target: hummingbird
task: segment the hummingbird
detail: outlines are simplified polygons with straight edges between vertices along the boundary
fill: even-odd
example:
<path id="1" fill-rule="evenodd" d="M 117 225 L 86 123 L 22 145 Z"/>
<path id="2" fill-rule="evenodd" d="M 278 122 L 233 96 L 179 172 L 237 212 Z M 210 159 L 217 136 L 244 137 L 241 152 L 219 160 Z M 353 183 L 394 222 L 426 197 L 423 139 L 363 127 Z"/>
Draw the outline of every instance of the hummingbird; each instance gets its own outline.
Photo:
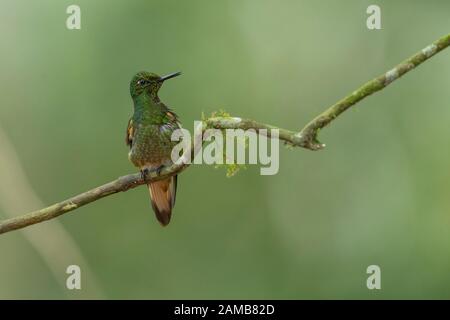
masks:
<path id="1" fill-rule="evenodd" d="M 182 127 L 176 114 L 158 98 L 158 92 L 164 82 L 169 79 L 179 76 L 182 72 L 177 72 L 162 76 L 149 72 L 143 71 L 137 73 L 132 79 L 130 83 L 130 92 L 134 105 L 134 111 L 133 115 L 129 120 L 126 132 L 126 143 L 130 148 L 128 156 L 130 161 L 139 168 L 144 180 L 150 171 L 155 171 L 159 173 L 162 168 L 172 164 L 171 157 L 171 152 L 173 147 L 177 142 L 171 141 L 171 136 L 173 131 Z M 175 204 L 177 187 L 177 176 L 175 175 L 165 179 L 148 183 L 147 185 L 150 193 L 151 203 L 157 219 L 162 226 L 166 226 L 170 222 L 172 210 Z"/>

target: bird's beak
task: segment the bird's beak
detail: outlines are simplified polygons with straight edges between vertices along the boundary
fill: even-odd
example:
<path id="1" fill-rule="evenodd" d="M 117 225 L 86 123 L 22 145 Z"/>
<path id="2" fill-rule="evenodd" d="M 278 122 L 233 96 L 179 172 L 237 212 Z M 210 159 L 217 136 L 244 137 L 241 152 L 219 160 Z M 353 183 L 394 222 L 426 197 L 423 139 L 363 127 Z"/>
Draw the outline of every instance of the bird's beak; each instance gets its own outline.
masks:
<path id="1" fill-rule="evenodd" d="M 178 76 L 181 75 L 181 72 L 177 72 L 173 73 L 163 76 L 160 78 L 160 82 L 164 82 L 164 81 Z"/>

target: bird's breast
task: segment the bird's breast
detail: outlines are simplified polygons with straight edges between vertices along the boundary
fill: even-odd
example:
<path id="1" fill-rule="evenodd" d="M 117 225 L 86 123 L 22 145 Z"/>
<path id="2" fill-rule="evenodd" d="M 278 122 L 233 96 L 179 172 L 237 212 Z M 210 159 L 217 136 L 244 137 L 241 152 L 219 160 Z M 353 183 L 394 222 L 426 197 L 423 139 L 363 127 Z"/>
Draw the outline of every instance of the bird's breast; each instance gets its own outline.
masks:
<path id="1" fill-rule="evenodd" d="M 143 125 L 141 124 L 137 126 L 129 156 L 130 161 L 136 166 L 141 168 L 144 167 L 156 167 L 167 163 L 171 158 L 171 151 L 176 142 L 171 141 L 171 133 L 173 132 L 173 128 L 168 125 Z"/>

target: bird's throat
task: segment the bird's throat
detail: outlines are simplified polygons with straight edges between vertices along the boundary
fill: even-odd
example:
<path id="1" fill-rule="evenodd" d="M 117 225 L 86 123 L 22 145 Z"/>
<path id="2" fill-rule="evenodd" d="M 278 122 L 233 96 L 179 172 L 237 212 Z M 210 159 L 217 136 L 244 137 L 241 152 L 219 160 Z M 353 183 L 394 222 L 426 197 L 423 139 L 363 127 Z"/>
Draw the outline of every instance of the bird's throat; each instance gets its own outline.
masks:
<path id="1" fill-rule="evenodd" d="M 134 102 L 134 115 L 133 117 L 136 122 L 146 123 L 151 124 L 149 123 L 159 124 L 162 118 L 166 111 L 166 107 L 162 104 L 157 96 L 152 97 L 146 96 L 143 97 L 139 96 Z"/>

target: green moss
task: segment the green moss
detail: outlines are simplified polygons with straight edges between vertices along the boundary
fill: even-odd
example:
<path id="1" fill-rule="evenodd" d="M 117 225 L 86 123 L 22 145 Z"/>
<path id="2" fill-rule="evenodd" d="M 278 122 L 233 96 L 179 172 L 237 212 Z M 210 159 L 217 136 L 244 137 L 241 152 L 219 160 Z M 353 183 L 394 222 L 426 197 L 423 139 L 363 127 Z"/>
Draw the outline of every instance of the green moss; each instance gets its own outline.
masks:
<path id="1" fill-rule="evenodd" d="M 217 111 L 212 112 L 210 117 L 212 118 L 219 117 L 227 118 L 231 118 L 231 114 L 222 109 L 220 109 Z"/>
<path id="2" fill-rule="evenodd" d="M 248 168 L 245 166 L 247 165 L 239 164 L 219 164 L 214 166 L 216 169 L 221 168 L 226 168 L 226 177 L 230 178 L 231 177 L 235 176 L 239 171 L 239 170 Z"/>

